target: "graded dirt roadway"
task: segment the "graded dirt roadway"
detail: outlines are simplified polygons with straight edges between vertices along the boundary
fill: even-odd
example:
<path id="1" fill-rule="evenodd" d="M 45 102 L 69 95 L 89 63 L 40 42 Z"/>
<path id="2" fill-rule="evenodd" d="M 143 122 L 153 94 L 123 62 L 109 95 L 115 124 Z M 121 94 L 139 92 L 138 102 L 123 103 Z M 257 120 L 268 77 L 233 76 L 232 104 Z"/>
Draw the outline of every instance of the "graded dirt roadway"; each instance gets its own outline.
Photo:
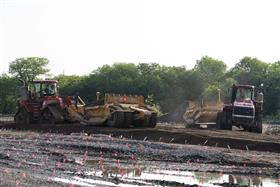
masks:
<path id="1" fill-rule="evenodd" d="M 24 127 L 14 124 L 1 125 L 4 128 L 18 130 L 28 130 L 40 132 L 47 132 L 69 134 L 77 132 L 77 133 L 82 132 L 89 134 L 106 134 L 115 137 L 122 137 L 130 139 L 151 141 L 156 142 L 174 143 L 183 144 L 204 145 L 209 146 L 239 149 L 244 150 L 268 151 L 280 153 L 280 125 L 264 125 L 264 133 L 260 134 L 243 131 L 236 128 L 232 131 L 212 129 L 194 128 L 187 128 L 182 124 L 159 123 L 154 129 L 146 128 L 133 128 L 125 129 L 96 126 L 86 126 L 76 123 L 78 124 L 60 124 L 56 125 L 42 124 L 35 124 Z"/>
<path id="2" fill-rule="evenodd" d="M 266 127 L 266 134 L 258 134 L 235 130 L 231 131 L 186 128 L 178 124 L 160 124 L 154 129 L 118 129 L 114 128 L 81 126 L 80 124 L 65 124 L 57 126 L 47 125 L 33 125 L 26 128 L 20 127 L 13 124 L 2 125 L 0 133 L 0 186 L 134 186 L 237 186 L 279 186 L 280 182 L 280 137 L 278 133 L 278 126 Z"/>

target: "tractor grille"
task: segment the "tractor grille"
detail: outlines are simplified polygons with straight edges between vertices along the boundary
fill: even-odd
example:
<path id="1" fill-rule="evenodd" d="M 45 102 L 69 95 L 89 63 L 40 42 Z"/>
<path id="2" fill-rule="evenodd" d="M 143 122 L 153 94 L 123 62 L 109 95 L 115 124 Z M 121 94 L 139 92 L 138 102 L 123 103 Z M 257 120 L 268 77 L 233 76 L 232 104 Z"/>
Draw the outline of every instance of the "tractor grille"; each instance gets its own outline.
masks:
<path id="1" fill-rule="evenodd" d="M 252 116 L 253 118 L 254 114 L 254 108 L 248 107 L 234 107 L 233 113 L 234 115 L 245 116 Z"/>
<path id="2" fill-rule="evenodd" d="M 234 123 L 242 125 L 246 125 L 250 124 L 255 120 L 252 118 L 235 117 L 234 115 L 233 119 Z"/>

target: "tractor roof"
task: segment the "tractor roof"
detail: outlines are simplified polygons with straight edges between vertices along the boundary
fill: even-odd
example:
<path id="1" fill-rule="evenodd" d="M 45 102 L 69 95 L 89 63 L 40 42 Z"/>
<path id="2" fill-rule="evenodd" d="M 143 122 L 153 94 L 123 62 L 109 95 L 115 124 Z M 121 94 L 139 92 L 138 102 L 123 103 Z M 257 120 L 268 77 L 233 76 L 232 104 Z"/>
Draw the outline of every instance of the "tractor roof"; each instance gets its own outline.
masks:
<path id="1" fill-rule="evenodd" d="M 58 83 L 58 81 L 56 80 L 33 80 L 33 83 Z"/>
<path id="2" fill-rule="evenodd" d="M 234 84 L 236 85 L 232 85 L 238 88 L 242 88 L 253 89 L 256 87 L 252 85 L 246 85 L 238 84 Z"/>

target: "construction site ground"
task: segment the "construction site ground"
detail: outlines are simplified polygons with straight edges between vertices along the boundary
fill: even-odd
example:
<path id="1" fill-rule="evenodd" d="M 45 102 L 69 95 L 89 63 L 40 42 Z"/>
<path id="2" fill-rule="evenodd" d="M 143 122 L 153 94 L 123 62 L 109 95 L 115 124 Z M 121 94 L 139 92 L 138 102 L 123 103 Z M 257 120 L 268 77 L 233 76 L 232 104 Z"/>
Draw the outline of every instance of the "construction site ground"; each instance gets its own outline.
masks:
<path id="1" fill-rule="evenodd" d="M 264 125 L 264 133 L 260 134 L 242 131 L 236 128 L 232 131 L 202 128 L 187 128 L 182 124 L 159 123 L 155 129 L 141 128 L 122 129 L 97 126 L 84 126 L 80 124 L 62 124 L 58 125 L 42 124 L 36 124 L 23 127 L 12 123 L 1 124 L 0 139 L 0 186 L 280 186 L 280 125 Z"/>

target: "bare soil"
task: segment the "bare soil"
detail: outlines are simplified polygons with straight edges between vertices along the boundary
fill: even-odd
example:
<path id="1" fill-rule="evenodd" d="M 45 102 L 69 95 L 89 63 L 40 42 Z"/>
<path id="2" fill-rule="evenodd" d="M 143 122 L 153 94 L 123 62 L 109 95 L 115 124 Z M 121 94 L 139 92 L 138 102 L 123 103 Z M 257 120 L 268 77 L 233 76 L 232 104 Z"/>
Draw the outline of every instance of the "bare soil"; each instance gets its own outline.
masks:
<path id="1" fill-rule="evenodd" d="M 159 142 L 183 144 L 202 145 L 235 149 L 247 150 L 266 151 L 280 153 L 280 125 L 264 125 L 264 133 L 262 134 L 248 132 L 240 130 L 236 128 L 232 131 L 221 130 L 217 129 L 195 128 L 187 128 L 182 124 L 159 123 L 154 129 L 148 128 L 130 128 L 126 129 L 98 126 L 86 126 L 79 124 L 59 124 L 55 125 L 43 124 L 34 124 L 27 126 L 20 126 L 13 123 L 10 124 L 2 125 L 2 128 L 33 131 L 44 133 L 61 133 L 67 135 L 67 134 L 83 132 L 89 134 L 106 134 L 115 137 L 122 137 L 137 140 L 146 140 L 155 142 Z"/>
<path id="2" fill-rule="evenodd" d="M 278 133 L 272 133 L 271 129 L 278 129 L 278 126 L 271 128 L 267 125 L 265 134 L 251 133 L 239 130 L 229 131 L 210 129 L 187 128 L 179 124 L 160 124 L 154 129 L 121 129 L 96 126 L 83 126 L 79 124 L 64 124 L 58 125 L 36 124 L 25 127 L 18 126 L 12 123 L 3 125 L 0 134 L 0 186 L 134 186 L 199 186 L 245 186 L 249 186 L 252 182 L 264 185 L 268 177 L 272 185 L 279 186 L 280 164 L 280 137 Z M 232 184 L 240 178 L 235 176 L 254 177 L 254 180 L 250 179 L 250 184 L 245 183 Z"/>

